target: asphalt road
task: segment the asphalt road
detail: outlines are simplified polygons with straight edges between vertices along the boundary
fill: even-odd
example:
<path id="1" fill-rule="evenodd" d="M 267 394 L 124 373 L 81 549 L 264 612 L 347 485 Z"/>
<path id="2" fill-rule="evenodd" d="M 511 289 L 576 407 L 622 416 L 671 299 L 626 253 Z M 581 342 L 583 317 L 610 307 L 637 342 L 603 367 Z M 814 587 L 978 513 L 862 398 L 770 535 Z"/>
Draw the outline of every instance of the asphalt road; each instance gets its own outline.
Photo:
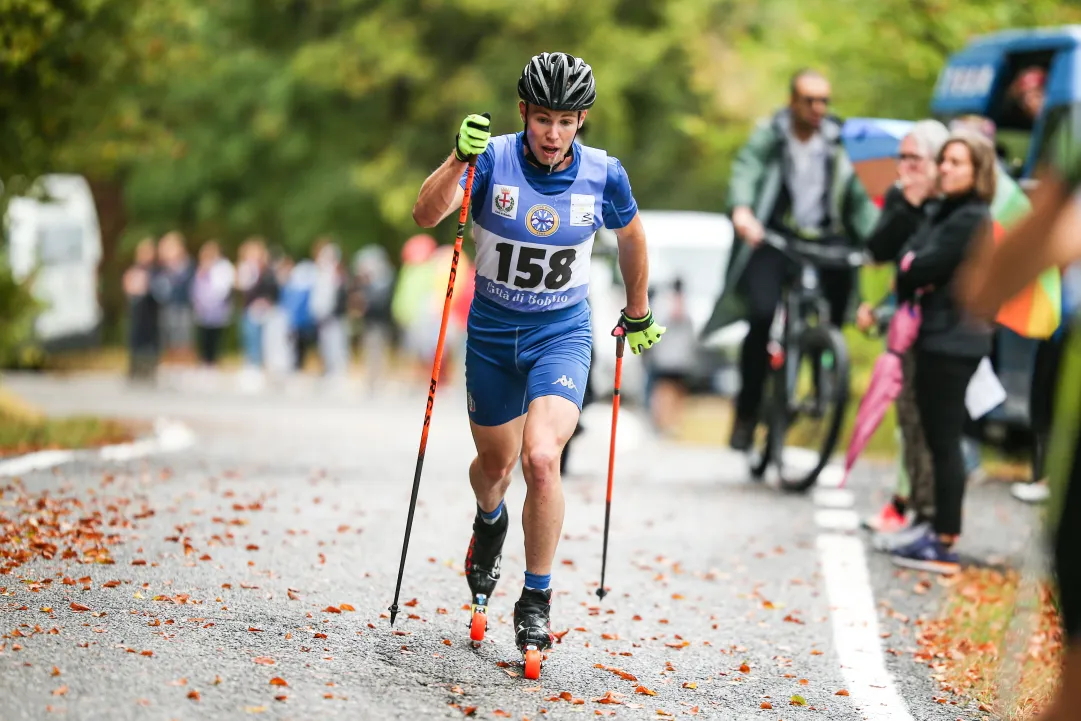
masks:
<path id="1" fill-rule="evenodd" d="M 178 419 L 192 428 L 198 440 L 189 450 L 120 463 L 90 458 L 0 481 L 0 547 L 6 557 L 34 531 L 39 542 L 21 563 L 0 557 L 0 720 L 61 719 L 408 718 L 580 718 L 599 715 L 651 719 L 688 715 L 725 719 L 986 718 L 969 704 L 942 703 L 930 669 L 907 653 L 881 655 L 904 706 L 885 710 L 847 691 L 835 598 L 832 603 L 816 545 L 823 533 L 813 500 L 747 482 L 744 461 L 723 449 L 672 445 L 653 438 L 632 408 L 621 416 L 606 600 L 598 601 L 609 407 L 591 406 L 566 488 L 567 512 L 554 575 L 553 630 L 565 633 L 546 659 L 540 683 L 523 680 L 509 617 L 524 573 L 520 516 L 525 487 L 518 479 L 506 500 L 513 517 L 487 639 L 478 651 L 468 643 L 468 589 L 461 570 L 475 506 L 465 478 L 471 447 L 460 383 L 443 385 L 438 396 L 401 599 L 407 607 L 392 630 L 386 612 L 393 594 L 424 405 L 421 391 L 387 384 L 376 398 L 349 389 L 306 387 L 252 397 L 204 386 L 152 391 L 127 388 L 118 378 L 17 376 L 5 379 L 11 389 L 53 413 L 91 412 L 126 417 Z M 943 589 L 912 593 L 919 574 L 899 574 L 882 556 L 867 552 L 869 585 L 883 631 L 911 644 L 912 620 L 935 613 Z M 968 498 L 980 510 L 967 543 L 972 555 L 1000 561 L 1022 553 L 1025 536 L 1001 532 L 1020 518 L 1001 488 L 977 488 Z M 891 469 L 867 464 L 852 482 L 859 512 L 870 511 Z"/>

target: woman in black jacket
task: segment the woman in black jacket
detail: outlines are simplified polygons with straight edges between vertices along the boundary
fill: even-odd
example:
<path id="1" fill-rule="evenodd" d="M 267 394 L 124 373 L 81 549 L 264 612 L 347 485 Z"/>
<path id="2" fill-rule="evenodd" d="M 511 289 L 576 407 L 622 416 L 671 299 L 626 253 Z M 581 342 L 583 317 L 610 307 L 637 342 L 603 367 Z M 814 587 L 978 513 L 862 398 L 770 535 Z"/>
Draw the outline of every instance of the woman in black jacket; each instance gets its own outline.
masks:
<path id="1" fill-rule="evenodd" d="M 987 138 L 968 130 L 952 134 L 939 153 L 939 196 L 919 216 L 913 215 L 914 231 L 906 237 L 892 236 L 892 248 L 880 247 L 872 251 L 878 257 L 900 257 L 896 281 L 898 300 L 918 302 L 923 320 L 915 346 L 914 382 L 917 407 L 934 468 L 934 527 L 908 545 L 892 552 L 895 565 L 942 573 L 959 571 L 959 561 L 952 548 L 960 532 L 966 474 L 961 449 L 961 437 L 967 414 L 964 394 L 980 360 L 991 351 L 991 327 L 966 315 L 954 302 L 954 276 L 974 239 L 991 228 L 990 204 L 995 192 L 995 151 Z"/>
<path id="2" fill-rule="evenodd" d="M 915 350 L 910 350 L 901 357 L 904 381 L 895 403 L 898 425 L 901 432 L 901 462 L 898 472 L 898 482 L 893 496 L 876 516 L 864 522 L 875 533 L 874 546 L 881 550 L 891 550 L 910 543 L 928 527 L 934 516 L 934 483 L 932 462 L 920 420 L 914 391 Z M 949 137 L 949 130 L 937 120 L 927 119 L 916 123 L 899 144 L 898 180 L 886 193 L 878 223 L 867 241 L 867 247 L 876 262 L 897 266 L 901 249 L 925 219 L 928 198 L 937 192 L 938 176 L 937 161 L 940 151 Z M 857 317 L 857 327 L 864 331 L 883 323 L 897 303 L 884 301 L 878 309 L 868 303 L 861 304 Z"/>

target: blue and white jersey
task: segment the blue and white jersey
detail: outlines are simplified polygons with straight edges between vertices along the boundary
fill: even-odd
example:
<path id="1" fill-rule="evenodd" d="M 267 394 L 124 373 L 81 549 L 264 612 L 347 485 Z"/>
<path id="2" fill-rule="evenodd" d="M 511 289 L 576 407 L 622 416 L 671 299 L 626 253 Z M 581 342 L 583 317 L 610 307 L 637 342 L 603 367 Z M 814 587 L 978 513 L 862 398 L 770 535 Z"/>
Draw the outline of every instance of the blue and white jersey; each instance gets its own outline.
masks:
<path id="1" fill-rule="evenodd" d="M 472 212 L 475 245 L 476 295 L 513 313 L 532 313 L 565 309 L 576 305 L 587 298 L 592 247 L 596 231 L 603 226 L 623 228 L 637 211 L 625 172 L 619 164 L 604 151 L 574 143 L 574 160 L 569 168 L 552 174 L 529 166 L 523 155 L 521 133 L 493 137 L 486 152 L 479 158 L 475 173 Z M 614 218 L 605 217 L 610 209 Z"/>

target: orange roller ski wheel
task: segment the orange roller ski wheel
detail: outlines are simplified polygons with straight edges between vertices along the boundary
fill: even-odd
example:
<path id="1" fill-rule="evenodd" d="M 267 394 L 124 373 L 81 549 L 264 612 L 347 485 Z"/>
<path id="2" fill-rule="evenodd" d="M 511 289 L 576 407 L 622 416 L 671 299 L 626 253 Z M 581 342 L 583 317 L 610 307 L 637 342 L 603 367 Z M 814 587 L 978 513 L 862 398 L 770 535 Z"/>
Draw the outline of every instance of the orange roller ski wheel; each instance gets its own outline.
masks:
<path id="1" fill-rule="evenodd" d="M 475 610 L 472 616 L 470 628 L 470 639 L 475 646 L 480 644 L 484 640 L 487 626 L 487 621 L 486 612 L 479 610 Z"/>
<path id="2" fill-rule="evenodd" d="M 541 654 L 538 649 L 530 647 L 524 651 L 524 678 L 531 680 L 539 680 L 541 671 Z"/>

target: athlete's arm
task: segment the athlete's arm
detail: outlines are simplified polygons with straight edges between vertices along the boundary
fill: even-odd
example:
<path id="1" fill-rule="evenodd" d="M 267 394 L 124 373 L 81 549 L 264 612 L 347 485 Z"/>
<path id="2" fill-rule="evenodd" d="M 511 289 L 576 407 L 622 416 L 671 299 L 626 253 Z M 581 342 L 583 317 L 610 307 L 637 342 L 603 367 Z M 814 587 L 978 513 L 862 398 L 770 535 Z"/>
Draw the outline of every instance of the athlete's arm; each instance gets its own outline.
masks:
<path id="1" fill-rule="evenodd" d="M 648 284 L 648 262 L 645 232 L 639 214 L 636 212 L 629 224 L 614 231 L 617 238 L 619 263 L 626 290 L 627 302 L 625 313 L 629 318 L 645 318 L 649 311 L 647 294 Z"/>
<path id="2" fill-rule="evenodd" d="M 474 186 L 489 164 L 481 165 L 490 140 L 490 118 L 485 115 L 468 115 L 463 121 L 456 139 L 456 148 L 438 169 L 426 179 L 421 188 L 412 213 L 414 221 L 422 227 L 430 228 L 437 225 L 463 203 L 464 195 L 464 174 L 468 166 L 468 158 L 472 155 L 478 156 L 474 177 Z"/>
<path id="3" fill-rule="evenodd" d="M 459 183 L 462 174 L 467 168 L 468 164 L 458 160 L 452 152 L 447 160 L 428 177 L 422 185 L 412 212 L 413 219 L 420 227 L 429 228 L 437 225 L 462 204 L 464 196 L 464 190 Z"/>

